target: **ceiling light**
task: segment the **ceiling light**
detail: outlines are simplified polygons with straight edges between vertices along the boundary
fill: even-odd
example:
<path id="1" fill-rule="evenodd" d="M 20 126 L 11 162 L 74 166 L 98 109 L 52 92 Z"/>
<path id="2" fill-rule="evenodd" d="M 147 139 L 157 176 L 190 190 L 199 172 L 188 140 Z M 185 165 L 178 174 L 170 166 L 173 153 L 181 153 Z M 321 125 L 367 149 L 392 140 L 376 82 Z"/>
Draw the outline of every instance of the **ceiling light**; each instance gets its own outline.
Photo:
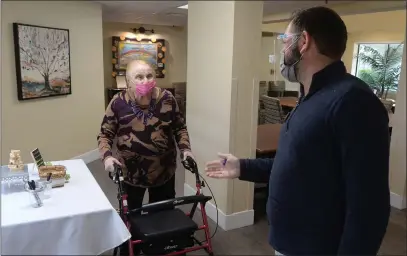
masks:
<path id="1" fill-rule="evenodd" d="M 143 27 L 138 27 L 140 28 L 135 28 L 131 29 L 133 30 L 133 33 L 135 33 L 139 32 L 141 34 L 145 34 L 145 32 L 151 32 L 153 34 L 155 33 L 153 29 L 149 30 L 148 30 Z"/>
<path id="2" fill-rule="evenodd" d="M 189 4 L 185 5 L 177 7 L 177 8 L 184 9 L 188 9 L 188 5 Z"/>

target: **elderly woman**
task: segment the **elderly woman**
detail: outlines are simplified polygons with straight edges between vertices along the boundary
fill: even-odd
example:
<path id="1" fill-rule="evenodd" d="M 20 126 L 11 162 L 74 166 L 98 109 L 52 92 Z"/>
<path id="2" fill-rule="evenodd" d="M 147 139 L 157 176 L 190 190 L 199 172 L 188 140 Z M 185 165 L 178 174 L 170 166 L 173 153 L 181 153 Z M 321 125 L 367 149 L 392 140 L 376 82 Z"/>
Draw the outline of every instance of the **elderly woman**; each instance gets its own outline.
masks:
<path id="1" fill-rule="evenodd" d="M 175 198 L 175 176 L 177 151 L 176 143 L 184 158 L 192 156 L 189 138 L 185 123 L 174 96 L 167 90 L 156 87 L 155 72 L 147 63 L 139 61 L 131 61 L 127 67 L 126 78 L 128 89 L 123 92 L 116 94 L 107 107 L 101 126 L 101 130 L 98 136 L 98 146 L 106 171 L 113 171 L 115 164 L 123 167 L 128 198 L 128 207 L 132 209 L 141 207 L 146 188 L 148 190 L 150 203 Z M 117 158 L 113 157 L 112 146 L 114 138 L 117 138 Z"/>

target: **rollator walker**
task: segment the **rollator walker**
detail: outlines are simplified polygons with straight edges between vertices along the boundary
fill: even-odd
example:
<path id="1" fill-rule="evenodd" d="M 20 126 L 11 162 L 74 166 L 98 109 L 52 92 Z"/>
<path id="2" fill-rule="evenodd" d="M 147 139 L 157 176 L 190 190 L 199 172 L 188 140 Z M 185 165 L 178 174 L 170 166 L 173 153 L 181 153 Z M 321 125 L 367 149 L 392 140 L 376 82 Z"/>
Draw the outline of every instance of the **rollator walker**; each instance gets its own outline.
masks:
<path id="1" fill-rule="evenodd" d="M 121 167 L 115 164 L 115 170 L 113 174 L 109 172 L 109 176 L 118 186 L 118 195 L 119 207 L 117 210 L 132 236 L 132 238 L 128 241 L 129 255 L 134 256 L 134 248 L 136 247 L 142 255 L 185 255 L 186 253 L 203 249 L 210 255 L 214 255 L 212 249 L 211 238 L 205 206 L 208 201 L 212 199 L 212 196 L 205 196 L 200 189 L 206 185 L 201 181 L 196 162 L 190 157 L 181 162 L 185 168 L 195 175 L 196 181 L 196 195 L 179 197 L 163 201 L 146 204 L 137 209 L 129 210 L 127 204 L 127 195 L 124 189 L 124 179 Z M 198 224 L 192 219 L 195 213 L 199 204 L 203 225 Z M 192 204 L 192 207 L 189 213 L 185 213 L 177 206 Z M 201 230 L 205 233 L 205 241 L 199 241 L 194 235 Z M 114 255 L 118 255 L 119 246 L 114 249 Z"/>

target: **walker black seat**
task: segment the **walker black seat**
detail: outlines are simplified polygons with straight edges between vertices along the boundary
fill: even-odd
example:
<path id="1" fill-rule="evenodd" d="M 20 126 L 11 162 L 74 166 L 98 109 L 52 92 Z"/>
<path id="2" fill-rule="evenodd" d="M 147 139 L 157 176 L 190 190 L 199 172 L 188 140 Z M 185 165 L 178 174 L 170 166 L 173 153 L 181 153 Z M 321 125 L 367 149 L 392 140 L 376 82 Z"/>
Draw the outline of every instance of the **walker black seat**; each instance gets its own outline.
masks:
<path id="1" fill-rule="evenodd" d="M 158 239 L 175 237 L 180 236 L 191 235 L 198 229 L 198 225 L 180 209 L 176 208 L 175 209 L 155 212 L 150 214 L 142 215 L 131 215 L 129 219 L 131 224 L 131 231 L 132 235 L 142 240 L 154 240 Z"/>
<path id="2" fill-rule="evenodd" d="M 141 253 L 144 255 L 184 255 L 188 252 L 204 249 L 211 255 L 213 255 L 211 241 L 210 237 L 203 245 L 195 238 L 195 232 L 199 230 L 198 224 L 193 221 L 190 216 L 194 216 L 196 210 L 198 205 L 204 210 L 206 204 L 212 197 L 201 194 L 201 187 L 205 185 L 200 181 L 196 163 L 189 155 L 183 162 L 184 167 L 194 173 L 196 178 L 197 194 L 189 196 L 183 196 L 171 199 L 145 204 L 138 208 L 129 210 L 125 206 L 127 193 L 123 184 L 123 173 L 121 168 L 115 164 L 115 175 L 109 173 L 109 177 L 118 185 L 119 213 L 127 225 L 132 236 L 128 243 L 114 249 L 114 254 L 116 256 L 120 247 L 120 254 L 129 255 L 135 255 Z M 176 207 L 189 204 L 193 205 L 188 215 Z M 201 227 L 205 233 L 206 237 L 210 236 L 208 225 Z M 202 219 L 206 224 L 207 217 L 205 211 L 201 211 Z M 128 252 L 124 249 L 128 247 Z"/>

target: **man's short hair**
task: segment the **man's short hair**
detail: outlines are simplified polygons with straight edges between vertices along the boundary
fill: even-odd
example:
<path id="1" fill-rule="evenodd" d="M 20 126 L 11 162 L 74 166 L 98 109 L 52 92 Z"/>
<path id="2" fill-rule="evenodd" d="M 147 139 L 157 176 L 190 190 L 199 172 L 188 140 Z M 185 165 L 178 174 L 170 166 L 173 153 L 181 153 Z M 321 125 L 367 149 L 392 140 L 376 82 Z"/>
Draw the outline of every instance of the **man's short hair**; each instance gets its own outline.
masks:
<path id="1" fill-rule="evenodd" d="M 301 10 L 294 12 L 291 19 L 291 27 L 293 31 L 289 32 L 298 33 L 305 31 L 314 39 L 319 52 L 324 55 L 333 59 L 340 59 L 346 50 L 347 38 L 347 29 L 345 23 L 337 13 L 331 9 L 320 6 Z"/>

